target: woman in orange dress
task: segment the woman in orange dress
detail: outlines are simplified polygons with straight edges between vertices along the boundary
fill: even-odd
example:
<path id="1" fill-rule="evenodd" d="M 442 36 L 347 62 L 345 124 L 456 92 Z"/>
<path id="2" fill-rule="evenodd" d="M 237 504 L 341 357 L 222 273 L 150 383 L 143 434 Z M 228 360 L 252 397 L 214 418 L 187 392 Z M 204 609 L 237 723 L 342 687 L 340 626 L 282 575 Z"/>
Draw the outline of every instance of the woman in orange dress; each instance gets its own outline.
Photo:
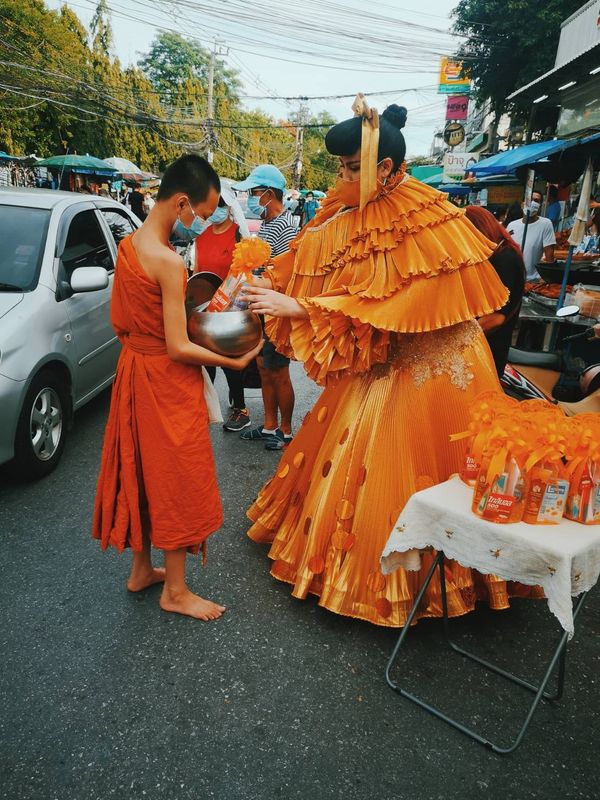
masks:
<path id="1" fill-rule="evenodd" d="M 402 133 L 407 111 L 392 105 L 380 118 L 363 103 L 358 115 L 331 128 L 325 140 L 329 152 L 340 157 L 340 178 L 313 220 L 292 243 L 290 252 L 276 260 L 270 275 L 275 291 L 260 287 L 247 292 L 254 311 L 270 315 L 267 332 L 279 351 L 303 362 L 308 375 L 326 388 L 248 513 L 253 523 L 248 535 L 257 542 L 269 543 L 273 577 L 291 583 L 293 597 L 319 596 L 319 604 L 331 611 L 386 626 L 403 626 L 432 558 L 425 554 L 421 573 L 399 570 L 385 577 L 379 569 L 380 554 L 403 506 L 415 491 L 446 480 L 463 462 L 464 444 L 449 441 L 451 434 L 467 429 L 469 404 L 481 392 L 500 388 L 486 339 L 475 319 L 503 306 L 508 294 L 488 260 L 493 247 L 444 195 L 408 176 L 403 169 L 405 145 Z M 495 609 L 508 606 L 507 584 L 492 576 L 480 576 L 454 562 L 447 569 L 449 614 L 460 615 L 472 610 L 477 597 L 486 597 Z M 440 584 L 432 584 L 419 612 L 420 616 L 441 616 Z"/>
<path id="2" fill-rule="evenodd" d="M 189 228 L 196 217 L 208 217 L 219 201 L 220 180 L 210 165 L 197 155 L 185 155 L 166 169 L 155 203 L 141 229 L 120 243 L 116 266 L 111 307 L 111 320 L 123 347 L 118 364 L 102 454 L 93 521 L 93 537 L 101 541 L 103 550 L 111 545 L 121 551 L 129 546 L 133 551 L 132 570 L 127 584 L 130 591 L 140 591 L 155 583 L 165 581 L 160 601 L 161 609 L 205 620 L 219 618 L 225 607 L 199 597 L 188 588 L 185 578 L 186 553 L 198 551 L 209 535 L 222 525 L 222 512 L 211 448 L 201 365 L 211 365 L 244 369 L 260 348 L 239 359 L 221 357 L 188 341 L 184 303 L 186 276 L 183 260 L 169 246 L 171 231 L 178 220 Z M 164 551 L 165 569 L 154 569 L 151 558 L 151 545 Z"/>

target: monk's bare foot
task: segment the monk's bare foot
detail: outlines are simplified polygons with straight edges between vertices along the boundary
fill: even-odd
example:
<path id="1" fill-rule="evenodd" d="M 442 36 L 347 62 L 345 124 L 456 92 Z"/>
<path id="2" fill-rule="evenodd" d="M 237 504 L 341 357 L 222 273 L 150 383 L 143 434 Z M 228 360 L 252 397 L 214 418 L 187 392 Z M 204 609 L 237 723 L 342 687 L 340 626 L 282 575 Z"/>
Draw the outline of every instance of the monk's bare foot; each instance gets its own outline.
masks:
<path id="1" fill-rule="evenodd" d="M 147 571 L 139 572 L 132 572 L 127 582 L 127 589 L 131 592 L 139 592 L 144 590 L 155 584 L 164 582 L 165 578 L 165 568 L 154 568 Z"/>
<path id="2" fill-rule="evenodd" d="M 218 619 L 226 609 L 225 607 L 204 599 L 187 589 L 182 592 L 177 592 L 169 591 L 165 586 L 160 599 L 160 606 L 164 611 L 182 614 L 205 621 Z"/>

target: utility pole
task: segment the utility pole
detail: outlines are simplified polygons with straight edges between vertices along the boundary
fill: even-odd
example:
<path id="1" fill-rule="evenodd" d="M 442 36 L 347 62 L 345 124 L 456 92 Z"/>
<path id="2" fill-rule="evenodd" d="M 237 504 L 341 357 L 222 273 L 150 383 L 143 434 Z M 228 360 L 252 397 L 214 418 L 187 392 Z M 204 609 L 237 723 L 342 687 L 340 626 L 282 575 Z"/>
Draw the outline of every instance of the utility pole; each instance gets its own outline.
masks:
<path id="1" fill-rule="evenodd" d="M 214 154 L 213 149 L 216 144 L 216 137 L 213 126 L 214 118 L 214 86 L 215 64 L 217 55 L 227 55 L 229 51 L 227 47 L 218 44 L 217 40 L 215 39 L 210 55 L 208 79 L 208 102 L 207 125 L 207 136 L 208 140 L 207 155 L 208 162 L 212 165 L 214 158 Z"/>
<path id="2" fill-rule="evenodd" d="M 302 166 L 304 138 L 304 126 L 307 122 L 308 118 L 308 107 L 301 104 L 298 113 L 298 122 L 296 128 L 296 147 L 293 170 L 293 188 L 297 190 L 300 189 Z"/>

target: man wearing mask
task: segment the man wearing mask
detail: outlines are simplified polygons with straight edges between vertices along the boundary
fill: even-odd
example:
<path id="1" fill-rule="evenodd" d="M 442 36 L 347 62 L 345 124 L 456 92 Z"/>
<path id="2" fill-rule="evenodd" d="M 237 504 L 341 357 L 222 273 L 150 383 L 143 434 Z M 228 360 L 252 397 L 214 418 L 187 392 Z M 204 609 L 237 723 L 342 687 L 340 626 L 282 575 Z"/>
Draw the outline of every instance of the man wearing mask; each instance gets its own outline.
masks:
<path id="1" fill-rule="evenodd" d="M 289 359 L 276 351 L 272 343 L 265 337 L 263 350 L 257 361 L 261 378 L 264 409 L 264 425 L 241 432 L 240 438 L 247 441 L 262 441 L 268 450 L 279 450 L 292 439 L 292 417 L 295 400 L 294 392 L 289 373 Z M 290 243 L 298 233 L 298 228 L 290 211 L 284 208 L 283 198 L 286 185 L 285 177 L 275 166 L 266 164 L 256 167 L 244 182 L 233 184 L 234 191 L 249 191 L 248 210 L 261 216 L 262 222 L 258 236 L 270 245 L 273 258 L 288 251 Z"/>
<path id="2" fill-rule="evenodd" d="M 508 224 L 507 229 L 516 243 L 522 248 L 527 281 L 536 281 L 541 279 L 536 267 L 543 257 L 546 262 L 550 263 L 554 262 L 554 250 L 556 242 L 553 224 L 549 219 L 539 216 L 542 200 L 542 194 L 538 191 L 533 191 L 530 206 L 523 205 L 523 217 Z M 529 220 L 526 225 L 528 212 Z"/>

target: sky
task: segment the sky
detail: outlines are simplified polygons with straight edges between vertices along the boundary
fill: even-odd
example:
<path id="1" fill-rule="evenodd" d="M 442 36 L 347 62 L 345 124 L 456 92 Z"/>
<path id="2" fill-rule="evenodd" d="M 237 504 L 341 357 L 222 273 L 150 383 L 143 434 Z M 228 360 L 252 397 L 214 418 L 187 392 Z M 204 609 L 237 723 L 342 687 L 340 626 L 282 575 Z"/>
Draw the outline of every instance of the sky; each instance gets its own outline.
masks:
<path id="1" fill-rule="evenodd" d="M 149 48 L 153 38 L 163 28 L 197 39 L 207 49 L 218 38 L 224 63 L 240 72 L 245 108 L 258 108 L 280 120 L 299 107 L 298 101 L 273 100 L 266 97 L 328 96 L 328 100 L 310 100 L 307 104 L 311 113 L 328 111 L 338 120 L 351 116 L 352 98 L 330 99 L 333 95 L 353 95 L 360 90 L 367 95 L 371 104 L 381 110 L 391 102 L 408 107 L 408 122 L 404 131 L 408 156 L 428 155 L 435 129 L 444 125 L 445 101 L 437 92 L 437 75 L 440 54 L 449 54 L 461 41 L 448 34 L 451 24 L 450 13 L 458 0 L 379 0 L 371 5 L 363 0 L 236 0 L 108 0 L 114 35 L 114 53 L 124 65 L 136 63 Z M 89 26 L 97 0 L 73 0 L 69 5 L 85 25 Z M 47 7 L 59 8 L 63 0 L 46 0 Z"/>

